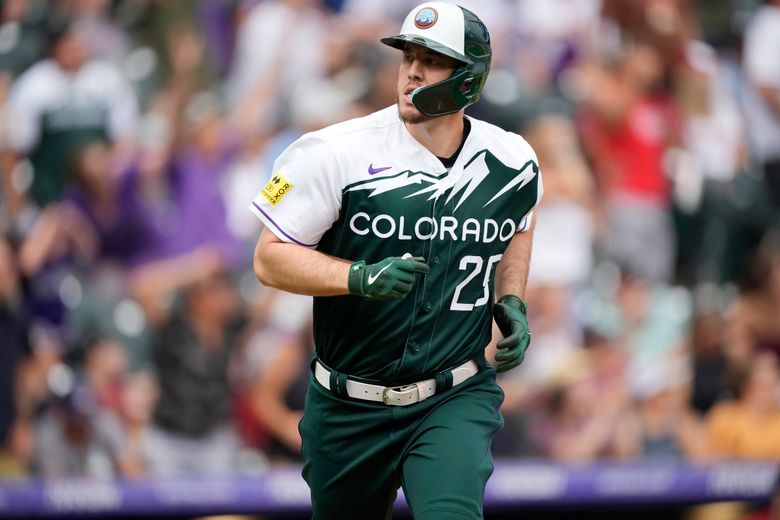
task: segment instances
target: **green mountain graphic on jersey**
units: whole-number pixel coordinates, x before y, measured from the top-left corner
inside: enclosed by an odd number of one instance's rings
[[[424,196],[428,200],[438,199],[446,194],[445,205],[455,201],[454,211],[476,194],[482,208],[486,207],[508,192],[519,191],[535,178],[538,168],[534,161],[528,161],[519,169],[514,169],[505,165],[487,150],[482,150],[474,155],[465,165],[461,174],[456,178],[446,173],[437,176],[426,172],[408,170],[395,174],[356,182],[344,188],[344,192],[368,192],[369,198],[390,192],[405,199]],[[534,199],[536,190],[532,190]]]

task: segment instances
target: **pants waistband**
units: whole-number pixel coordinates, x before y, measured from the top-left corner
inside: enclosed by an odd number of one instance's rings
[[[338,377],[338,373],[330,370],[319,361],[315,361],[314,375],[319,384],[339,395],[345,394],[350,397],[355,399],[378,402],[391,406],[407,406],[424,400],[436,394],[437,388],[455,386],[465,381],[479,372],[479,365],[473,360],[469,360],[461,365],[436,376],[437,377],[401,386],[393,387],[365,383],[351,379],[347,376]]]

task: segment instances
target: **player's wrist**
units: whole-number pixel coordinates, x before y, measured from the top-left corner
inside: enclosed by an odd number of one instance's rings
[[[365,261],[361,260],[352,263],[349,268],[347,284],[349,293],[354,295],[365,296],[364,285],[364,281],[366,265]]]
[[[520,310],[524,315],[527,314],[527,303],[522,299],[518,296],[512,294],[508,294],[499,298],[498,302],[509,306],[516,309]]]

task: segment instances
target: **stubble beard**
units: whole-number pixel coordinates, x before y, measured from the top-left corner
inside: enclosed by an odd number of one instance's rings
[[[421,113],[417,108],[412,105],[411,109],[410,109],[405,112],[402,108],[401,103],[401,99],[398,93],[396,91],[396,104],[398,111],[399,117],[405,124],[419,124],[433,119]]]

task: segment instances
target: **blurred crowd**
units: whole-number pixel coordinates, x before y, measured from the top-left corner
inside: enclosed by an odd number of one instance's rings
[[[298,431],[312,346],[310,299],[264,288],[254,277],[250,260],[261,225],[247,207],[270,176],[275,156],[301,134],[394,104],[398,56],[377,43],[378,36],[395,34],[416,0],[1,0],[0,17],[0,476],[63,475],[138,478],[155,475],[249,473],[300,460]],[[533,341],[523,366],[502,376],[505,426],[493,442],[496,457],[537,457],[572,463],[653,458],[689,461],[780,458],[780,0],[460,0],[485,21],[493,36],[493,66],[481,100],[466,112],[524,136],[537,151],[546,191],[539,208],[527,300]]]

